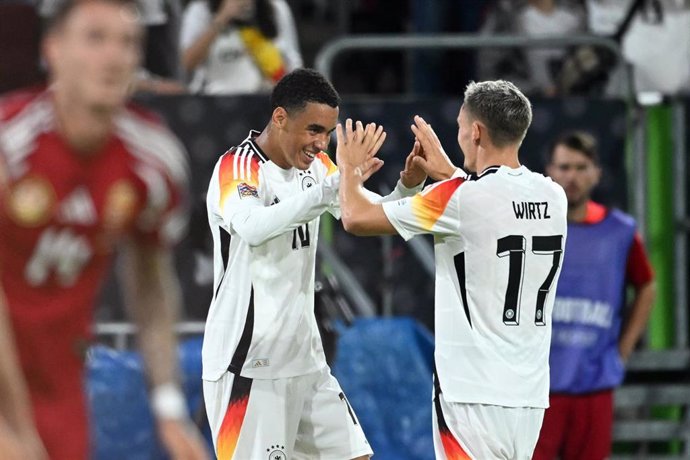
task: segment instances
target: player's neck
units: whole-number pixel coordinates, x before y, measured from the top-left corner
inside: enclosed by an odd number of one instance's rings
[[[111,134],[113,123],[114,111],[101,111],[81,104],[68,101],[67,96],[56,92],[54,96],[55,109],[59,132],[64,139],[73,149],[77,153],[84,156],[88,156],[97,153],[107,142]]]
[[[477,167],[476,169],[478,174],[482,172],[487,168],[493,166],[506,166],[513,169],[519,168],[521,166],[517,155],[517,149],[511,148],[504,149],[481,149],[477,157]]]
[[[269,123],[266,127],[254,140],[254,141],[261,149],[271,161],[283,169],[288,169],[292,167],[285,162],[284,158],[280,154],[280,148],[275,140],[275,137],[271,135],[271,131],[272,127]]]
[[[569,205],[567,212],[567,220],[570,222],[575,222],[577,223],[584,222],[587,215],[587,205],[589,200],[585,200],[584,202],[578,205],[573,206]]]

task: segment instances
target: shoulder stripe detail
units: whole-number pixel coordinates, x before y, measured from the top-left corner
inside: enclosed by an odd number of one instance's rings
[[[255,143],[253,139],[249,139],[246,143],[246,144],[254,153],[257,157],[260,162],[266,162],[268,161],[261,150]]]
[[[150,121],[138,116],[130,111],[126,111],[117,118],[115,124],[117,133],[126,144],[133,155],[138,159],[147,163],[153,163],[163,168],[177,184],[188,184],[190,174],[185,149],[178,139],[162,126],[158,126]]]
[[[11,175],[19,174],[23,161],[34,151],[37,138],[43,133],[54,127],[54,114],[50,100],[44,94],[32,101],[15,116],[0,125],[0,151],[4,156]]]
[[[452,196],[455,192],[466,180],[463,178],[455,178],[438,183],[416,195],[412,199],[412,210],[422,227],[428,231],[430,231],[434,225],[444,212]]]
[[[236,193],[240,193],[240,189],[246,194],[242,196],[256,195],[256,190],[259,185],[259,172],[260,164],[254,152],[247,145],[234,148],[224,154],[219,161],[218,174],[218,180],[220,195],[220,207],[223,208],[225,203],[229,197]]]
[[[251,171],[252,159],[256,153],[252,151],[246,157],[244,171],[243,169],[244,176],[247,180],[251,180],[252,176],[252,169]]]
[[[337,166],[335,165],[328,154],[322,151],[316,155],[316,156],[326,168],[327,171],[326,176],[329,176],[334,173],[338,170]]]
[[[245,149],[244,147],[240,147],[240,148],[235,150],[230,153],[232,155],[233,159],[232,177],[233,181],[237,181],[239,179],[238,175],[239,167],[239,161],[241,156],[242,156]]]

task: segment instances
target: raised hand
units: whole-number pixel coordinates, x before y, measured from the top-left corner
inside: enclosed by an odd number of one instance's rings
[[[336,128],[337,141],[336,160],[339,168],[353,170],[362,177],[362,181],[366,180],[383,166],[383,161],[375,156],[385,140],[386,134],[382,126],[378,126],[374,123],[367,124],[366,127],[359,121],[353,124],[352,120],[348,118],[345,123],[345,128],[340,123]]]
[[[427,175],[423,168],[422,168],[414,162],[414,158],[418,156],[423,156],[423,153],[421,149],[421,145],[418,140],[415,140],[413,147],[411,151],[406,158],[404,170],[400,174],[400,178],[403,185],[408,188],[412,188],[420,184],[426,179]]]
[[[452,164],[432,127],[421,116],[414,116],[414,125],[411,125],[411,129],[420,145],[423,153],[412,158],[414,164],[424,170],[428,176],[436,180],[444,180],[449,178],[453,175],[457,168]]]

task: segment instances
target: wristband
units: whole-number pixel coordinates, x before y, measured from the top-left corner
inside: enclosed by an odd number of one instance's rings
[[[173,419],[177,420],[186,419],[188,416],[186,402],[183,394],[179,386],[173,383],[167,383],[153,388],[151,392],[151,406],[153,414],[158,418],[163,419]]]

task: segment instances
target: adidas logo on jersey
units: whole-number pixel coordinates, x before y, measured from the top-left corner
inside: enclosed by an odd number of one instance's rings
[[[91,197],[88,191],[83,187],[79,187],[63,200],[58,211],[58,219],[65,223],[81,225],[90,225],[95,223],[97,218],[96,211]]]
[[[270,365],[269,360],[270,359],[258,359],[252,361],[252,368],[267,367]]]

